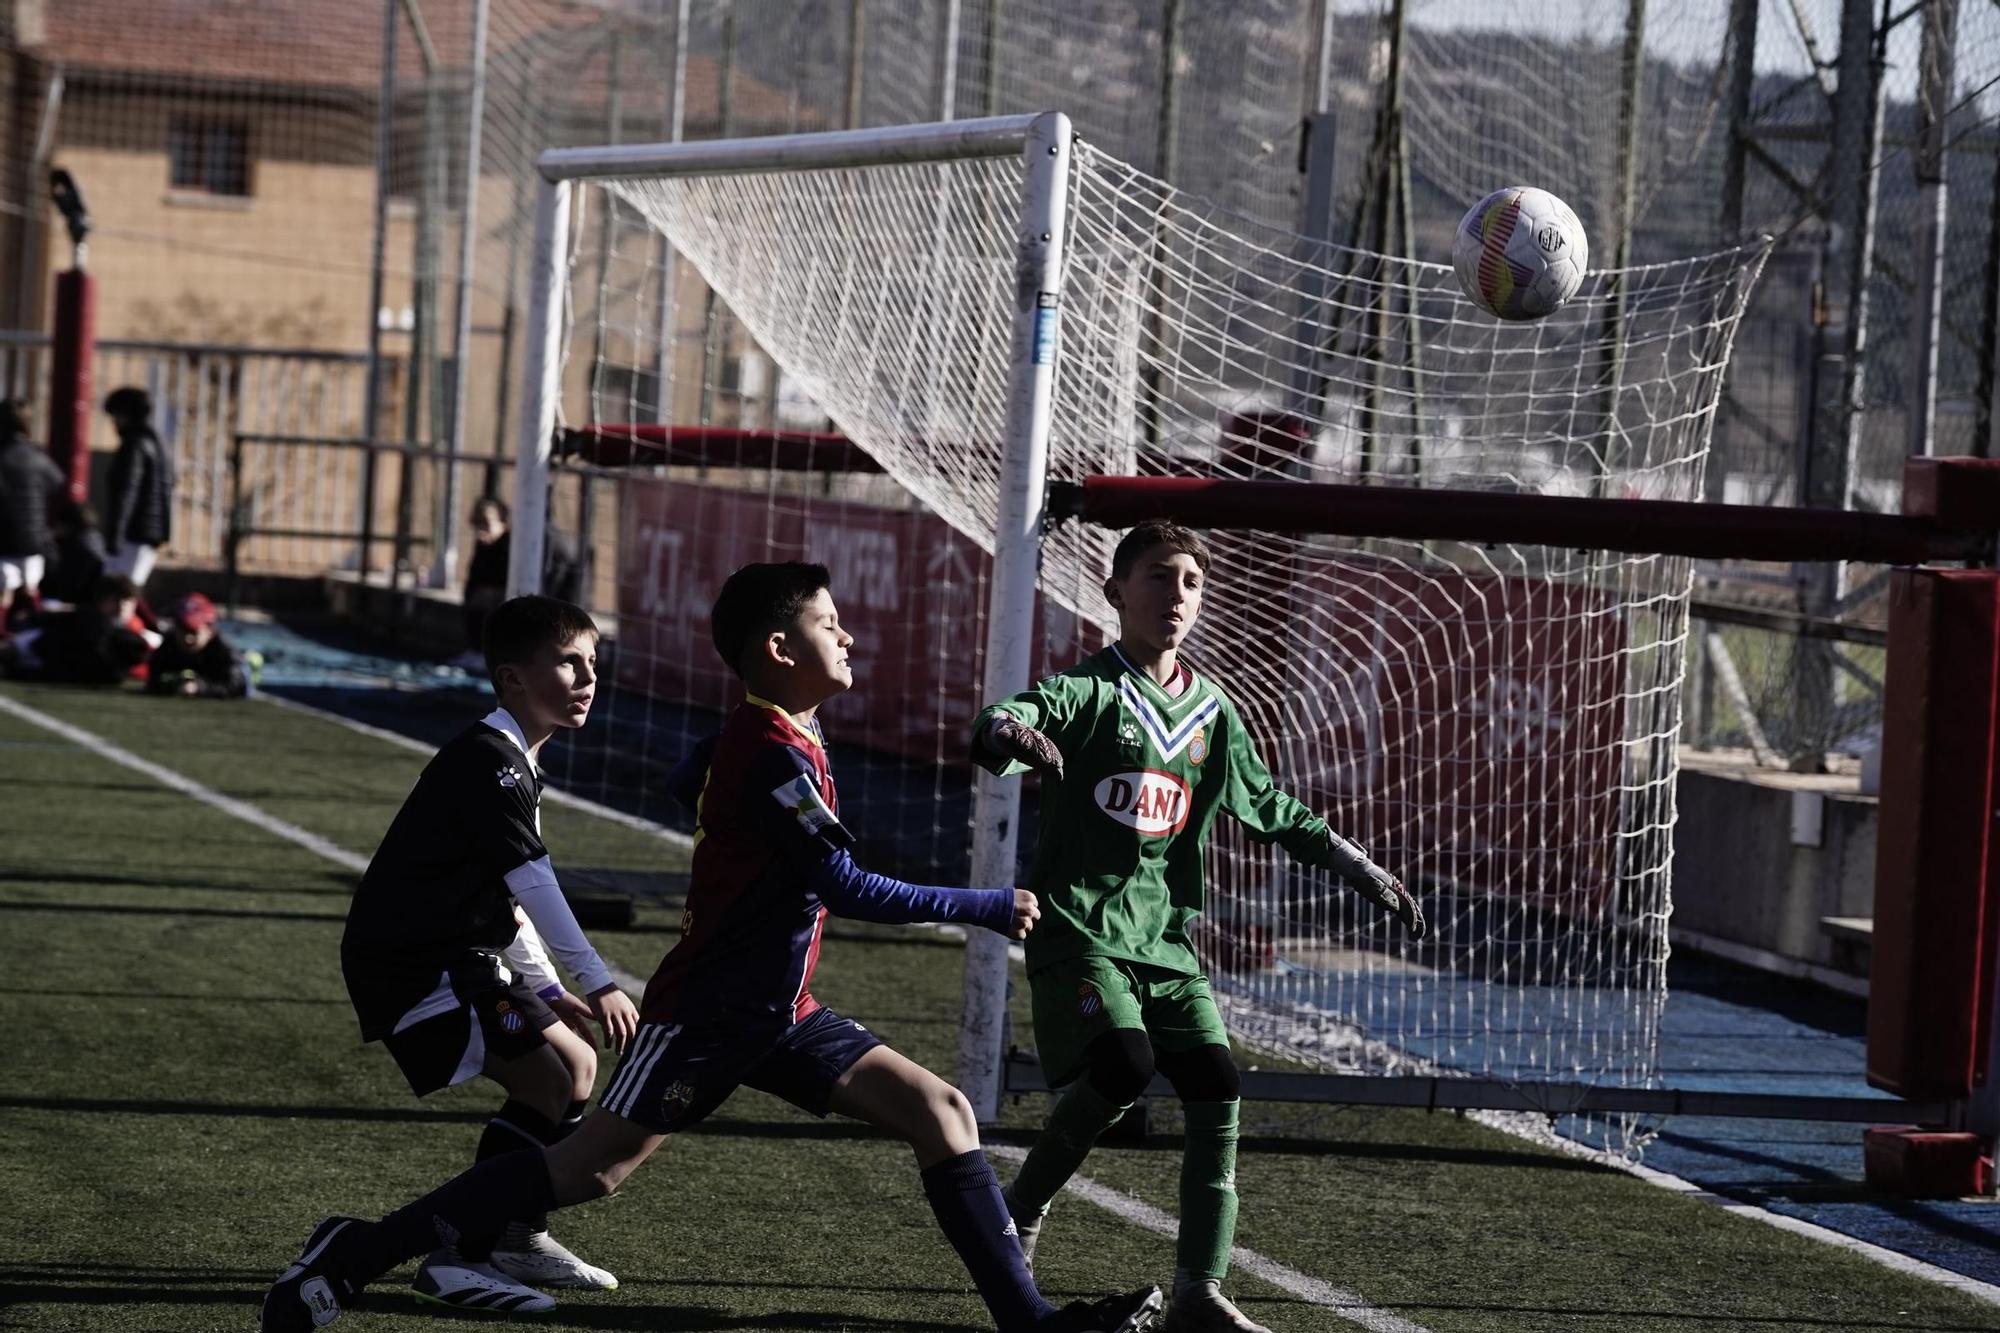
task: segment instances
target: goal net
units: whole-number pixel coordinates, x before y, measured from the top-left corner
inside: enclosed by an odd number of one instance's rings
[[[610,718],[553,760],[560,780],[657,818],[678,818],[656,778],[732,704],[735,688],[707,644],[707,605],[730,569],[756,558],[823,560],[856,645],[856,689],[823,709],[846,813],[872,863],[945,882],[968,873],[969,724],[980,698],[1008,456],[1016,307],[1035,296],[1020,267],[1024,157],[939,155],[863,165],[592,171],[555,262],[565,300],[554,399],[553,522],[596,552],[595,603],[615,628]],[[1675,760],[1690,571],[1686,559],[1538,546],[1300,536],[1245,524],[1208,532],[1215,559],[1188,658],[1234,698],[1275,778],[1414,887],[1435,927],[1416,945],[1334,882],[1218,825],[1199,942],[1235,1032],[1326,1069],[1644,1086],[1653,1080],[1665,975]],[[1731,337],[1765,253],[1757,246],[1590,278],[1571,305],[1536,324],[1498,324],[1460,294],[1449,267],[1270,232],[1078,143],[1069,156],[1058,294],[1029,351],[1051,361],[1047,477],[1179,475],[1626,498],[1696,499]],[[1030,669],[1055,670],[1106,644],[1117,623],[1100,590],[1118,533],[1073,521],[1049,525],[1041,543]],[[1032,852],[1032,789],[1020,851]]]

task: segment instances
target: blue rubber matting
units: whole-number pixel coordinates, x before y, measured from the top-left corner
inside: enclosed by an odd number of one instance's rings
[[[1892,1200],[1864,1187],[1861,1125],[1683,1116],[1663,1122],[1643,1161],[1720,1195],[1808,1221],[1987,1282],[2000,1284],[2000,1202]],[[1865,1004],[1820,988],[1680,952],[1669,966],[1669,998],[1662,1024],[1662,1075],[1666,1086],[1698,1090],[1878,1097],[1864,1082]],[[260,689],[432,744],[440,744],[491,707],[491,691],[481,677],[438,662],[414,660],[353,629],[315,623],[231,623],[226,628],[232,641],[265,657]],[[551,740],[544,765],[562,788],[682,830],[692,827],[686,813],[663,792],[664,761],[647,762],[638,755],[678,756],[714,728],[715,715],[609,691],[583,734]],[[865,837],[861,860],[911,877],[953,882],[964,875],[963,831],[969,798],[964,781],[945,784],[862,749],[835,745],[844,805]],[[1884,1095],[1883,1123],[1896,1123],[1895,1102]],[[1587,1126],[1558,1123],[1561,1130],[1588,1141]]]

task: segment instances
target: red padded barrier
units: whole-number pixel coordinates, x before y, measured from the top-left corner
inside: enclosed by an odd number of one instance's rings
[[[1899,569],[1892,575],[1866,1072],[1871,1084],[1915,1100],[1960,1099],[1984,1080],[1993,1004],[1993,976],[2000,935],[2000,860],[1996,856],[1996,726],[2000,726],[2000,574],[1985,570]]]

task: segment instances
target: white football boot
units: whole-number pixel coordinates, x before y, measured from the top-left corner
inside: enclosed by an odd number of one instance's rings
[[[518,1281],[540,1287],[606,1290],[616,1289],[620,1283],[614,1274],[581,1260],[545,1230],[531,1230],[519,1224],[509,1226],[491,1255],[492,1266]]]
[[[557,1304],[551,1296],[519,1282],[488,1263],[474,1262],[449,1249],[433,1252],[419,1269],[411,1286],[420,1300],[457,1309],[500,1314],[530,1313],[550,1310]]]
[[[1176,1290],[1160,1333],[1271,1333],[1270,1329],[1248,1318],[1221,1292],[1216,1281],[1201,1281]]]

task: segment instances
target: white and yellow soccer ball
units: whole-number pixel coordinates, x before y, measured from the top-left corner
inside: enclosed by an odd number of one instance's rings
[[[1465,213],[1454,238],[1453,268],[1464,291],[1480,308],[1506,321],[1544,318],[1568,302],[1580,287],[1589,262],[1588,240],[1577,216],[1564,201],[1544,190],[1514,185],[1491,193]]]

